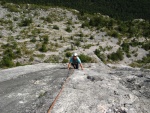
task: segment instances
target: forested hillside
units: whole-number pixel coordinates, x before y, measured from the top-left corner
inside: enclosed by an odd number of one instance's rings
[[[21,0],[1,0],[6,2],[23,3],[31,3],[43,5],[54,5],[63,6],[76,9],[83,12],[93,13],[97,13],[97,12],[101,13],[105,15],[108,15],[114,18],[119,19],[125,20],[141,18],[148,20],[150,20],[150,1],[148,0]]]

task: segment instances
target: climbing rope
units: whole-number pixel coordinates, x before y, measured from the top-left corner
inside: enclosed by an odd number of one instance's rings
[[[65,86],[69,80],[70,79],[70,75],[72,75],[74,71],[74,68],[73,70],[70,74],[70,68],[67,75],[67,78],[63,84],[61,89],[58,94],[55,98],[50,107],[47,113],[51,113],[52,110],[56,102],[62,93],[63,90]]]

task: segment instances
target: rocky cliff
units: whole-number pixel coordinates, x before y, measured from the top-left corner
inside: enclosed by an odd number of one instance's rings
[[[84,64],[84,70],[74,70],[73,74],[68,77],[70,77],[68,81],[65,85],[61,95],[60,95],[53,108],[51,113],[148,113],[150,110],[150,70],[140,69],[136,68],[132,68],[124,66],[109,67],[101,63],[98,64]],[[72,68],[69,72],[66,68],[66,65],[60,64],[37,64],[35,65],[31,65],[13,68],[0,71],[0,109],[1,113],[46,113],[60,90],[69,73],[72,73]]]

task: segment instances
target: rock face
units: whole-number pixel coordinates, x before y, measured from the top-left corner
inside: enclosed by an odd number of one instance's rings
[[[53,109],[52,113],[148,113],[150,110],[150,71],[146,70],[135,69],[129,68],[124,68],[110,69],[103,67],[97,65],[95,68],[95,66],[88,68],[87,67],[84,71],[76,70],[74,73],[71,77],[70,80],[64,89],[64,91],[57,102]]]
[[[0,84],[0,113],[46,113],[55,97],[60,89],[62,84],[67,76],[68,72],[68,70],[63,68],[64,67],[63,65],[43,64],[37,64],[39,65],[34,65],[19,67],[0,71],[0,79],[1,77]]]
[[[71,75],[69,80],[65,86],[62,93],[56,102],[51,112],[52,113],[148,113],[150,110],[150,70],[138,69],[131,68],[127,67],[110,68],[101,63],[99,64],[85,64],[85,68],[83,71],[79,70],[75,70],[73,74]],[[39,64],[35,65],[13,68],[12,69],[0,70],[0,113],[46,113],[62,86],[68,75],[72,71],[71,69],[69,73],[65,67],[67,66],[60,64]]]

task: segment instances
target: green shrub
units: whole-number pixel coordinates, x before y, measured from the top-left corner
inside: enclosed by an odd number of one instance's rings
[[[74,37],[72,36],[69,38],[72,40],[74,40]]]
[[[84,37],[84,33],[83,35],[82,31],[79,35],[80,37]]]
[[[36,38],[34,37],[29,41],[35,43],[36,42]]]
[[[81,44],[79,40],[78,40],[75,42],[75,46],[79,47]]]
[[[16,49],[18,46],[17,42],[12,42],[10,43],[9,43],[1,45],[1,46],[4,50],[5,48]]]
[[[150,69],[150,64],[149,66],[150,62],[150,53],[148,54],[140,60],[138,60],[130,64],[130,66],[135,67],[143,67],[149,69]]]
[[[62,62],[63,63],[68,63],[68,59],[66,59],[64,58]]]
[[[47,63],[59,63],[60,57],[56,55],[51,55],[51,56],[43,62]]]
[[[53,29],[59,30],[59,28],[56,24],[55,26],[54,24]]]
[[[88,22],[84,22],[81,27],[82,28],[89,27],[89,23]]]
[[[100,60],[101,59],[102,62],[106,62],[106,58],[104,54],[101,54],[101,51],[98,49],[97,48],[94,52],[97,56]]]
[[[113,47],[111,46],[106,46],[105,50],[106,49],[108,51],[112,50]]]
[[[68,52],[66,52],[65,56],[67,57],[71,57],[72,55],[72,53]]]
[[[135,52],[134,57],[137,57],[138,55],[138,53],[136,53]]]
[[[47,44],[49,40],[49,39],[48,35],[44,35],[46,36],[43,36],[44,44]]]
[[[105,52],[107,48],[103,48],[102,46],[99,46],[99,50],[104,52],[104,50]]]
[[[35,58],[31,56],[29,60],[29,62],[32,62],[34,59]]]
[[[15,55],[12,49],[9,48],[7,49],[3,52],[3,55],[9,57],[10,59],[14,59],[15,57]]]
[[[41,52],[47,52],[48,50],[47,49],[47,45],[43,43],[41,48],[38,50]]]
[[[88,49],[92,46],[94,46],[92,44],[88,44],[83,46],[84,49]]]
[[[19,26],[22,27],[29,26],[32,22],[32,18],[26,19],[28,18],[24,19],[20,22],[22,23],[19,23]]]
[[[72,21],[70,20],[68,20],[67,24],[70,25],[72,24]]]
[[[118,31],[124,34],[125,33],[127,32],[128,28],[125,24],[122,24],[118,26]]]
[[[73,44],[71,44],[71,49],[69,50],[75,50],[75,48]]]
[[[16,66],[21,66],[22,64],[20,62],[16,62]]]
[[[81,42],[84,42],[83,36],[82,38],[81,36],[78,40]]]
[[[150,53],[148,54],[144,57],[143,56],[142,60],[139,60],[136,62],[141,63],[146,63],[144,64],[150,63]]]
[[[52,23],[52,20],[48,15],[45,19],[44,17],[44,21],[49,22],[47,23]]]
[[[127,53],[126,55],[129,59],[131,57],[130,53]]]
[[[40,29],[34,28],[36,29],[34,29],[31,31],[32,35],[36,37],[38,35],[41,33]]]
[[[71,31],[72,33],[72,30],[68,25],[67,28],[65,30],[70,33]]]
[[[142,42],[138,42],[138,41],[134,39],[130,41],[132,42],[128,43],[133,47],[135,47],[139,45],[142,45]]]
[[[121,49],[119,48],[116,53],[114,52],[106,57],[108,57],[109,60],[110,58],[112,61],[116,61],[123,60],[123,53]]]
[[[3,36],[1,32],[0,33],[0,38],[4,37]]]
[[[136,62],[131,62],[133,63],[130,64],[128,65],[135,68],[136,67],[141,67],[142,65]]]
[[[19,48],[17,48],[15,53],[17,58],[18,56],[20,58],[22,56],[21,51],[21,49]]]
[[[93,62],[92,58],[86,55],[82,54],[80,54],[79,57],[81,61],[81,62],[86,63],[92,63]]]
[[[114,31],[109,31],[107,34],[112,37],[117,38],[119,38],[119,33],[117,31],[113,30]]]
[[[15,6],[17,5],[8,4],[6,5],[5,5],[8,9],[9,11],[14,12],[19,12],[19,9]]]
[[[63,38],[64,37],[60,36],[59,40],[63,40]]]
[[[12,42],[11,47],[12,49],[16,49],[18,46],[17,42]]]
[[[11,14],[5,14],[7,15],[5,16],[10,18],[11,16]]]
[[[94,36],[91,36],[90,39],[93,40],[94,38]]]
[[[147,51],[150,50],[150,41],[148,42],[143,44],[142,47],[143,48]]]
[[[12,59],[8,56],[4,56],[0,62],[0,67],[13,67],[14,65],[14,63]]]
[[[124,43],[121,45],[123,51],[127,53],[129,53],[129,43],[122,42]]]
[[[45,57],[45,54],[34,54],[34,56],[42,59]]]

